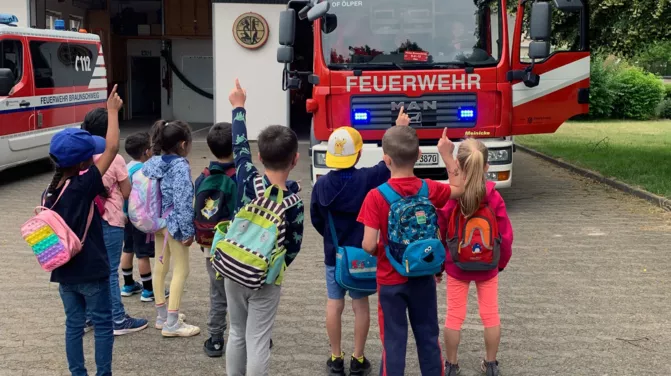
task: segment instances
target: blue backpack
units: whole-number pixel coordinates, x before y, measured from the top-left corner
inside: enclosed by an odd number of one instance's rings
[[[337,250],[336,259],[335,278],[337,283],[344,289],[351,291],[368,292],[372,293],[377,291],[376,273],[377,267],[377,258],[369,254],[360,248],[347,246],[339,247],[334,222],[331,213],[328,211],[328,220],[333,243]]]
[[[440,236],[436,209],[429,199],[429,192],[427,183],[422,180],[422,185],[417,195],[402,197],[387,182],[377,188],[390,206],[388,221],[388,239],[385,248],[386,254],[391,264],[397,272],[406,277],[416,277],[434,275],[441,272],[446,255],[445,249],[440,240]]]

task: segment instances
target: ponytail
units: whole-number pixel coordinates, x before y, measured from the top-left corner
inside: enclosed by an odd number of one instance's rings
[[[56,167],[54,176],[53,176],[52,180],[47,189],[47,196],[54,194],[59,183],[63,177],[63,170],[60,168]]]
[[[164,120],[158,120],[152,127],[150,132],[152,155],[171,154],[178,154],[178,153],[183,142],[190,144],[192,140],[191,129],[188,123],[178,120],[169,122]]]
[[[473,139],[467,139],[459,147],[457,158],[465,177],[464,193],[459,201],[462,214],[466,217],[472,216],[479,208],[486,194],[486,186],[485,165],[487,164],[488,154],[486,146],[480,141]]]

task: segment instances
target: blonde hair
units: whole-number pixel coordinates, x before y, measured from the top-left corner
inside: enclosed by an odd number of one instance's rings
[[[485,167],[488,162],[488,149],[482,142],[476,139],[467,139],[460,144],[458,151],[457,159],[464,176],[465,182],[463,195],[459,201],[462,214],[466,217],[472,216],[478,209],[486,193],[486,182]]]

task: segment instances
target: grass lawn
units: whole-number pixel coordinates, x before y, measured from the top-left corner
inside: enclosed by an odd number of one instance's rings
[[[575,165],[595,171],[605,176],[614,178],[667,198],[671,198],[671,120],[638,122],[628,121],[570,122],[563,124],[555,134],[521,136],[515,138],[516,142],[548,155],[560,158]]]

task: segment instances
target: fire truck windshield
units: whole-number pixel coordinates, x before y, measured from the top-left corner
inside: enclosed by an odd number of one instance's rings
[[[405,69],[443,69],[447,67],[471,66],[475,67],[496,65],[500,57],[501,20],[498,1],[494,0],[332,0],[330,14],[337,18],[337,28],[329,34],[322,33],[324,59],[330,69],[394,70]]]

